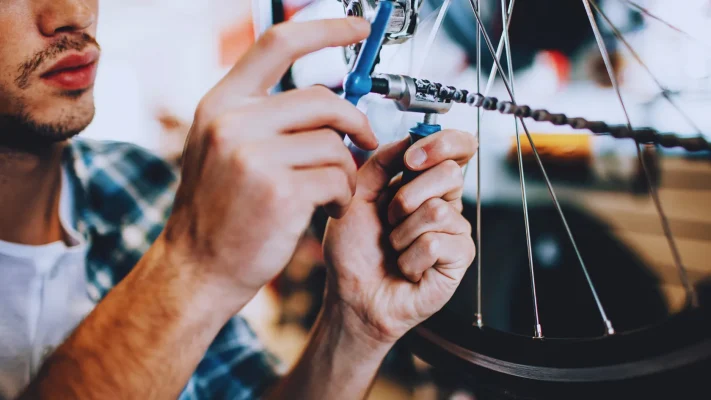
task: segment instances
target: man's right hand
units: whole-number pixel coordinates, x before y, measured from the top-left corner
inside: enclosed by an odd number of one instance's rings
[[[364,114],[325,88],[313,87],[267,97],[267,90],[275,84],[294,60],[306,54],[327,47],[348,45],[364,39],[369,32],[369,24],[359,17],[277,25],[268,31],[235,66],[200,102],[184,153],[182,178],[172,215],[161,239],[170,255],[178,255],[190,274],[210,288],[212,295],[221,297],[237,310],[285,266],[294,252],[297,241],[309,222],[315,208],[324,205],[331,216],[340,217],[347,209],[355,189],[356,166],[339,133],[347,134],[358,147],[371,150],[377,147],[377,141]]]

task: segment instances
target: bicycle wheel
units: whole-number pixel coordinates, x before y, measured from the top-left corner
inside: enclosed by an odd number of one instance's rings
[[[697,373],[708,367],[711,356],[711,304],[704,281],[708,276],[708,246],[711,236],[708,207],[697,202],[685,216],[686,228],[667,215],[668,184],[683,185],[666,165],[691,163],[704,178],[695,180],[701,191],[708,190],[710,145],[696,118],[689,110],[702,110],[711,102],[709,73],[683,85],[673,73],[664,73],[670,84],[658,78],[632,43],[637,36],[648,33],[652,25],[695,49],[710,66],[709,45],[652,10],[630,0],[531,1],[499,0],[401,0],[389,1],[393,17],[387,21],[379,66],[366,69],[373,81],[367,91],[396,101],[397,107],[369,101],[368,115],[390,115],[397,110],[412,111],[406,124],[393,124],[389,117],[386,126],[396,135],[424,115],[455,113],[466,116],[463,128],[476,132],[481,148],[470,169],[476,170],[476,187],[464,212],[474,226],[478,255],[459,289],[444,309],[407,335],[414,352],[436,366],[475,377],[471,380],[494,386],[493,393],[515,396],[586,398],[632,386],[646,388],[646,396],[667,395],[708,398],[709,392],[693,392],[706,385]],[[561,179],[564,196],[558,197],[553,183],[566,173],[590,186],[588,175],[575,173],[573,164],[558,165],[535,145],[542,136],[531,133],[545,124],[559,133],[605,136],[612,148],[630,146],[636,159],[633,190],[650,197],[642,207],[654,210],[656,220],[629,212],[605,213],[616,200],[582,191],[586,199],[605,200],[596,212],[580,206],[580,192],[571,191],[569,179]],[[553,48],[564,55],[579,54],[588,46],[597,46],[596,70],[606,72],[601,82],[610,88],[578,91],[578,107],[555,99],[572,95],[522,88],[516,73],[527,74],[538,50]],[[430,57],[444,64],[442,56],[452,49],[435,40],[442,25],[476,68],[472,78],[451,87],[423,79],[434,72],[425,70],[423,61]],[[609,215],[628,222],[641,220],[659,234],[651,242],[661,241],[672,266],[662,272],[617,233]],[[513,134],[512,170],[492,174],[482,168],[484,153],[499,151],[506,130]],[[623,91],[640,82],[634,75],[622,86],[620,67],[623,60],[637,64],[652,89],[635,96],[633,111]],[[377,20],[378,6],[387,0],[342,0],[346,13]],[[691,2],[685,5],[702,26],[711,22],[711,3]],[[508,191],[495,188],[506,174],[517,177],[518,202],[513,201]],[[522,104],[549,104],[563,112],[551,112]],[[673,123],[653,118],[662,111]],[[667,46],[667,54],[671,58],[679,49]],[[697,252],[687,257],[682,250],[693,247]],[[682,158],[693,153],[701,164]],[[638,120],[659,128],[640,128]],[[419,29],[419,45],[411,39]],[[682,232],[681,240],[674,235],[673,227]],[[494,89],[502,100],[488,95]],[[527,101],[517,101],[518,90]],[[543,202],[540,191],[551,197]],[[619,26],[622,14],[627,26]],[[363,51],[361,45],[349,51]],[[659,133],[668,129],[680,133]]]

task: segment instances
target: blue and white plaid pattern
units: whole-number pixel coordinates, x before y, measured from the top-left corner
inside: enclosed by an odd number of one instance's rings
[[[103,298],[111,288],[124,278],[159,235],[169,215],[177,185],[177,175],[172,167],[160,159],[133,145],[115,142],[100,142],[74,138],[67,148],[62,159],[72,181],[75,203],[75,227],[89,242],[87,261],[88,293],[96,303]],[[245,320],[237,316],[224,326],[210,347],[180,396],[180,400],[226,399],[246,399],[259,397],[278,377],[274,371],[277,362],[263,347]]]

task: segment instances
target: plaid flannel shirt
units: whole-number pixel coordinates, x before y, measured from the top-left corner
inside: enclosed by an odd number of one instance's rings
[[[160,159],[137,147],[126,143],[92,141],[81,139],[73,139],[63,155],[63,163],[69,174],[75,201],[75,228],[88,240],[87,271],[89,296],[96,302],[100,301],[108,291],[126,276],[159,235],[169,215],[177,185],[177,175],[173,168]],[[180,400],[227,399],[243,399],[259,397],[277,377],[274,371],[277,362],[263,347],[247,323],[237,315],[223,327],[213,342],[180,396]]]

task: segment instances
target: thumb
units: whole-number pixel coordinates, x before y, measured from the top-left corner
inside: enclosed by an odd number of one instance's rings
[[[387,188],[392,178],[404,169],[404,154],[410,144],[410,137],[387,145],[380,148],[363,166],[358,172],[357,182],[356,195],[368,201],[375,201],[383,190]]]

